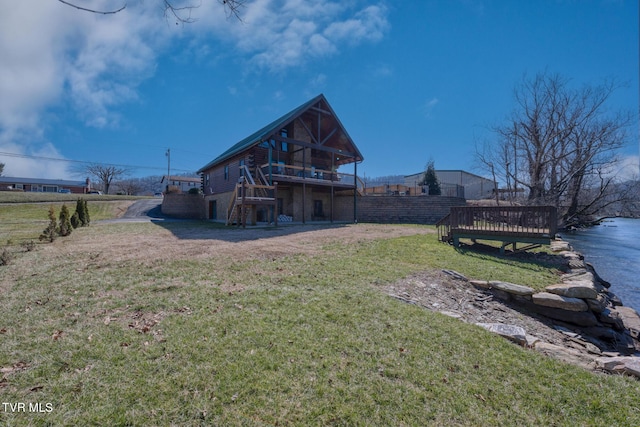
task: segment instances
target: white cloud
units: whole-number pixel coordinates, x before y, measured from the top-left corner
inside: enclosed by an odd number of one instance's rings
[[[325,0],[257,0],[247,4],[242,15],[244,23],[240,25],[235,22],[214,22],[209,28],[234,45],[243,56],[248,56],[249,64],[261,70],[277,72],[303,65],[315,58],[327,57],[339,53],[344,46],[354,47],[367,42],[378,42],[390,28],[387,18],[387,9],[381,5],[372,5],[359,9],[353,6],[362,2],[349,2]]]
[[[247,2],[241,12],[243,22],[225,16],[218,1],[205,2],[193,11],[197,23],[174,27],[173,21],[165,21],[157,0],[130,2],[125,10],[114,15],[100,15],[80,11],[53,0],[31,0],[27,2],[11,2],[0,16],[0,152],[20,147],[19,153],[28,155],[55,150],[45,136],[52,109],[71,111],[87,125],[100,128],[119,125],[118,106],[138,100],[138,85],[155,73],[156,61],[169,41],[181,37],[195,39],[185,54],[199,61],[233,57],[247,62],[247,69],[280,73],[318,59],[337,54],[348,46],[352,48],[363,43],[379,41],[389,29],[386,9],[382,4],[368,5],[362,0],[256,0]],[[114,6],[112,0],[91,0],[91,9],[108,10]],[[13,158],[7,162],[6,174],[28,162]],[[52,172],[64,162],[58,162]]]
[[[3,172],[3,176],[20,177],[41,178],[64,179],[69,178],[68,163],[63,161],[49,160],[63,158],[52,144],[43,144],[37,147],[27,147],[12,143],[4,143],[0,142],[0,162],[5,164]],[[15,153],[10,156],[3,155],[2,152]]]
[[[439,99],[434,97],[426,101],[422,109],[424,116],[429,119],[432,118],[433,111],[439,102]]]
[[[44,154],[62,157],[43,136],[46,126],[43,118],[51,107],[61,107],[75,112],[87,125],[101,127],[117,124],[118,116],[114,107],[136,99],[136,87],[154,71],[156,50],[167,38],[167,28],[162,23],[161,13],[142,2],[115,15],[105,16],[80,11],[55,1],[36,0],[28,2],[14,2],[0,14],[0,115],[0,151],[36,156]],[[12,157],[6,161],[5,173],[23,174],[29,172],[30,176],[46,174],[64,175],[65,163]],[[95,0],[91,5],[97,9],[107,9],[114,3],[104,0]]]
[[[324,35],[337,42],[347,42],[350,44],[358,44],[364,41],[380,41],[389,27],[386,17],[386,7],[373,5],[375,6],[369,6],[362,10],[356,13],[354,17],[346,20],[331,23],[324,31]]]
[[[636,180],[640,178],[640,157],[637,155],[628,155],[621,158],[614,168],[616,178],[622,182],[632,180]]]

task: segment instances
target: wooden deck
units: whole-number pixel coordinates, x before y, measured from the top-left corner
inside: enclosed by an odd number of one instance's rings
[[[268,206],[271,218],[270,222],[277,226],[277,182],[274,186],[256,184],[250,174],[246,175],[251,183],[248,183],[244,177],[237,184],[227,209],[227,218],[226,225],[230,225],[234,223],[239,226],[245,227],[250,210],[253,216],[250,223],[255,224],[256,206]]]
[[[557,211],[555,207],[549,206],[509,206],[471,207],[466,206],[462,207],[452,207],[448,216],[437,222],[439,239],[444,242],[450,242],[459,247],[461,239],[502,241],[501,253],[504,253],[504,248],[511,243],[515,252],[517,243],[526,243],[530,245],[536,245],[549,244],[555,237],[557,230]]]

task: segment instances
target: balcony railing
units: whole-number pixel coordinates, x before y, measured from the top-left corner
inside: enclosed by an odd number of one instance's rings
[[[477,207],[466,206],[462,207],[452,207],[449,214],[437,223],[439,239],[443,241],[452,241],[458,247],[460,238],[466,238],[482,240],[494,240],[503,241],[503,251],[506,242],[547,243],[557,234],[557,211],[555,207],[549,206],[505,206]]]
[[[344,186],[355,186],[355,175],[351,174],[324,169],[311,166],[298,166],[281,163],[267,163],[259,166],[265,176],[269,178],[269,166],[271,166],[271,176],[291,181],[299,181],[305,179],[319,183],[328,184],[338,184]]]

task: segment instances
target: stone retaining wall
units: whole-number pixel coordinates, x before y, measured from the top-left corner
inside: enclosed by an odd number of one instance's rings
[[[594,362],[600,369],[611,372],[624,373],[640,377],[640,359],[638,351],[640,347],[640,317],[634,309],[623,306],[619,298],[611,292],[609,283],[600,278],[593,267],[585,262],[582,255],[572,250],[566,242],[558,240],[552,243],[552,249],[567,260],[568,273],[563,275],[559,283],[548,286],[541,292],[526,286],[498,281],[471,280],[470,283],[479,288],[490,291],[497,298],[520,306],[529,311],[553,320],[555,324],[568,326],[566,333],[573,337],[587,342],[600,349],[611,348],[613,352],[602,352],[601,357],[594,357]],[[550,348],[548,344],[542,352],[563,352],[558,348]]]
[[[183,194],[173,193],[169,193],[164,196],[161,208],[163,214],[178,218],[199,219],[204,219],[206,211],[205,208],[205,202],[202,195],[182,193]]]
[[[426,196],[368,196],[358,197],[357,216],[359,222],[390,223],[427,224],[434,224],[448,214],[451,206],[465,206],[467,202],[463,198],[440,196]]]

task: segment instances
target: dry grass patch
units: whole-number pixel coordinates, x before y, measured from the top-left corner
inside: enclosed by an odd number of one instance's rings
[[[5,286],[0,299],[0,367],[7,369],[0,381],[4,400],[53,402],[53,412],[44,414],[0,413],[0,424],[17,425],[427,425],[619,425],[640,423],[636,402],[640,383],[621,377],[600,377],[527,351],[478,328],[385,296],[380,287],[427,268],[447,268],[509,280],[514,274],[541,282],[548,278],[545,268],[510,260],[471,256],[437,242],[431,227],[368,225],[239,230],[185,222],[168,224],[97,224],[24,256],[0,271],[0,279]]]

